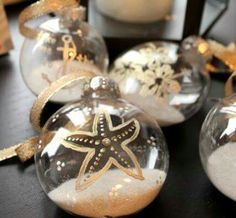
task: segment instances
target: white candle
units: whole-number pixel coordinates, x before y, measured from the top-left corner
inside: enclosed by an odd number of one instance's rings
[[[104,14],[108,16],[121,21],[137,23],[144,23],[153,22],[164,18],[169,12],[171,8],[172,2],[172,0],[118,0],[98,0],[96,1],[98,9]]]

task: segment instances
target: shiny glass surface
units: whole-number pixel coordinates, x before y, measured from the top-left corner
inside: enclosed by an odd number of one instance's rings
[[[120,98],[119,92],[115,83],[101,77],[96,77],[91,80],[90,84],[85,85],[85,93],[81,100],[72,104],[66,105],[52,116],[45,125],[41,134],[40,141],[35,157],[36,167],[39,180],[44,190],[52,201],[65,210],[73,214],[91,217],[113,217],[135,213],[146,206],[157,196],[163,185],[165,180],[168,168],[168,152],[165,139],[160,128],[153,118],[148,115],[135,106]]]
[[[236,96],[235,95],[224,99],[214,106],[208,114],[203,124],[200,136],[200,155],[203,166],[209,178],[216,188],[231,199],[236,200],[236,158],[235,128],[236,126]]]
[[[105,43],[101,35],[91,26],[84,22],[81,17],[75,18],[76,13],[83,13],[79,9],[73,8],[62,12],[56,17],[48,19],[40,25],[41,32],[37,39],[30,39],[26,38],[21,49],[20,62],[22,75],[26,84],[33,93],[37,95],[54,81],[66,74],[81,71],[89,71],[97,74],[101,71],[106,71],[108,64],[108,56]],[[63,103],[76,100],[81,93],[82,85],[81,83],[77,83],[64,89],[52,98],[52,101]]]
[[[201,55],[193,49],[189,50],[185,50],[177,44],[165,42],[148,42],[130,49],[115,60],[110,70],[110,77],[118,83],[123,97],[127,99],[155,117],[161,126],[167,126],[182,122],[196,113],[202,105],[208,93],[209,85],[209,77],[204,68],[204,64],[201,60]]]

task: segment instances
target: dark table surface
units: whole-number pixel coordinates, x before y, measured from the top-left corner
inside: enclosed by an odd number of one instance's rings
[[[212,80],[212,86],[209,98],[203,108],[193,117],[187,121],[178,125],[163,129],[165,135],[169,146],[170,156],[170,167],[167,179],[162,191],[156,200],[150,205],[133,217],[183,218],[223,218],[236,217],[236,204],[215,189],[206,176],[201,165],[198,153],[198,138],[201,125],[207,113],[214,103],[209,99],[212,97],[222,97],[225,77],[214,77]],[[24,8],[26,4],[19,4],[19,5],[6,7],[15,48],[8,56],[0,57],[0,122],[1,126],[0,133],[0,148],[17,143],[35,134],[31,127],[28,118],[30,108],[35,98],[27,88],[24,83],[20,74],[19,62],[20,48],[23,42],[23,38],[18,31],[17,17],[20,11]],[[42,190],[38,182],[33,161],[22,166],[16,158],[0,164],[0,218],[42,218],[65,217],[72,217],[55,206],[47,197]],[[236,32],[235,24],[236,12],[236,1],[231,1],[230,7],[227,13],[213,29],[210,34],[214,38],[226,43],[235,40]]]

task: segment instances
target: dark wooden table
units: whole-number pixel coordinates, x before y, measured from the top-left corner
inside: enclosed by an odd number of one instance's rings
[[[225,81],[225,77],[217,78],[213,78],[211,91],[208,100],[202,109],[193,117],[182,124],[163,129],[169,146],[170,156],[170,167],[167,180],[160,195],[152,204],[133,217],[181,218],[225,218],[236,217],[236,203],[224,196],[214,188],[206,176],[201,165],[198,153],[198,138],[201,125],[208,111],[214,105],[210,100],[211,97],[223,97],[223,85]],[[27,88],[24,83],[20,75],[19,60],[20,50],[23,40],[18,31],[17,17],[19,13],[25,6],[25,3],[20,5],[7,7],[7,12],[9,20],[15,48],[8,56],[0,57],[0,148],[20,142],[30,136],[35,134],[30,125],[28,118],[30,108],[35,98]],[[47,197],[42,190],[38,182],[33,161],[22,166],[16,158],[0,164],[0,218],[37,218],[72,217],[55,206]],[[228,13],[223,18],[215,27],[211,32],[211,36],[223,42],[228,42],[235,40],[236,32],[235,24],[236,12],[236,1],[231,1]]]

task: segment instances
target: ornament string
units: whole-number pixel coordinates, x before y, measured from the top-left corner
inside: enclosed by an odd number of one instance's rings
[[[66,8],[70,7],[74,7],[78,6],[79,2],[79,0],[40,0],[30,5],[22,11],[19,17],[19,27],[21,34],[28,38],[33,39],[37,38],[40,32],[40,30],[33,28],[32,28],[25,24],[27,23],[27,22],[35,19],[50,13],[53,13],[58,12]]]
[[[54,82],[47,88],[43,91],[40,94],[35,101],[32,107],[30,114],[30,121],[33,128],[39,132],[41,131],[42,127],[42,126],[41,122],[40,122],[43,111],[47,103],[49,102],[50,98],[62,89],[71,84],[75,82],[87,80],[85,79],[91,79],[95,74],[91,72],[79,72],[77,73],[69,74],[62,77]],[[22,143],[18,144],[2,150],[0,150],[0,161],[2,161],[11,158],[15,156],[18,156],[21,161],[24,162],[30,159],[31,159],[35,152],[36,148],[36,146],[39,140],[39,136],[36,136],[29,139],[28,139]]]

